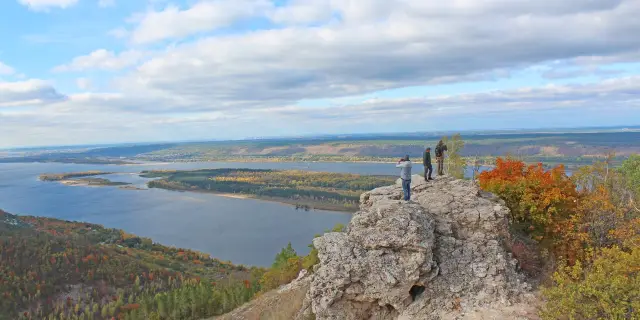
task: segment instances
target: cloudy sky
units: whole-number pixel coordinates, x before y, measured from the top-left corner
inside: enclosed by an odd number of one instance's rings
[[[389,132],[631,125],[640,125],[640,0],[188,0],[0,0],[0,147],[200,139],[230,139],[250,137],[334,133]]]

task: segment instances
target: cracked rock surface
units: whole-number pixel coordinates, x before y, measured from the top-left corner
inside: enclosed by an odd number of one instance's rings
[[[464,314],[485,310],[505,308],[530,295],[528,285],[522,281],[523,277],[516,272],[516,262],[502,246],[502,239],[506,234],[508,210],[502,202],[490,194],[482,192],[470,181],[443,177],[428,182],[414,174],[412,182],[412,202],[400,201],[402,190],[400,184],[375,189],[360,196],[360,211],[355,213],[345,232],[327,234],[313,240],[314,246],[318,249],[320,262],[315,268],[300,319],[312,312],[319,319],[404,319],[448,319],[463,318]]]

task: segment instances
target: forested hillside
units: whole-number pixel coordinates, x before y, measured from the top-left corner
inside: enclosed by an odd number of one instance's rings
[[[259,289],[258,280],[265,270],[255,268],[251,269],[212,259],[209,255],[189,250],[163,246],[148,239],[128,234],[123,231],[86,223],[63,221],[54,219],[12,215],[0,210],[0,319],[197,319],[224,313],[251,299]]]

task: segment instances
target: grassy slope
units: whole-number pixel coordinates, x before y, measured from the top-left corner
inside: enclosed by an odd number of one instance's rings
[[[273,290],[260,295],[255,299],[234,310],[231,312],[221,316],[208,319],[209,320],[242,320],[246,319],[257,320],[274,320],[293,319],[301,309],[307,292],[309,288],[308,284],[295,287],[288,290],[278,291],[280,290]]]

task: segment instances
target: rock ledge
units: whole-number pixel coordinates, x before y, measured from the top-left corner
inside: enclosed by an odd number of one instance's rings
[[[412,201],[406,202],[400,200],[402,192],[400,184],[375,189],[361,196],[360,211],[355,213],[345,232],[327,234],[314,240],[314,246],[318,249],[320,262],[315,269],[303,307],[297,319],[303,319],[312,312],[318,320],[329,319],[353,320],[360,319],[454,319],[479,310],[502,309],[531,297],[530,288],[516,270],[516,262],[502,245],[506,232],[508,211],[503,202],[489,194],[481,192],[471,181],[442,177],[429,183],[415,174],[412,185]]]

